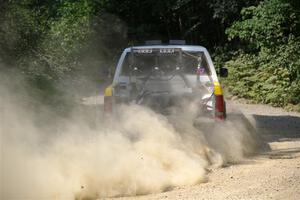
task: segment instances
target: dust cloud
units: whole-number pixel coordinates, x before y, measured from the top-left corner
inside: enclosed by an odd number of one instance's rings
[[[112,124],[99,119],[97,126],[92,126],[81,118],[83,114],[77,110],[72,116],[57,123],[42,127],[38,122],[35,110],[21,104],[26,95],[12,95],[14,91],[7,89],[2,89],[1,108],[1,161],[1,174],[0,178],[1,200],[24,199],[93,199],[104,197],[111,197],[146,194],[164,191],[177,187],[197,184],[208,181],[207,169],[224,165],[229,162],[240,162],[246,154],[253,152],[256,143],[255,138],[245,125],[230,120],[209,130],[198,128],[192,123],[196,108],[193,104],[185,105],[183,109],[176,110],[168,117],[158,114],[147,108],[135,105],[121,106],[118,119]],[[47,110],[39,110],[47,115]]]

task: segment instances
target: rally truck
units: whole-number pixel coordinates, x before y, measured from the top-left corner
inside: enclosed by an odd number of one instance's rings
[[[199,115],[215,120],[224,120],[226,117],[226,107],[221,86],[213,63],[210,54],[204,46],[188,45],[181,41],[171,41],[167,44],[162,44],[159,42],[148,42],[144,45],[140,46],[134,46],[126,48],[121,55],[115,70],[112,84],[105,89],[104,94],[104,113],[107,115],[116,115],[119,104],[136,104],[146,106],[159,113],[167,115],[170,107],[174,107],[184,100],[196,102],[199,107]],[[226,68],[221,68],[218,75],[226,77],[228,72]]]

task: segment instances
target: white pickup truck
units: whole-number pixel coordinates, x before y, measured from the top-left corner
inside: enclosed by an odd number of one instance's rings
[[[147,106],[160,113],[167,114],[169,107],[175,106],[184,99],[198,103],[202,115],[213,119],[222,120],[226,119],[226,107],[220,83],[212,60],[206,48],[199,46],[172,43],[167,45],[157,44],[141,46],[135,46],[127,48],[123,51],[116,68],[112,84],[104,90],[104,112],[110,114],[116,113],[119,104],[128,104],[132,103]],[[221,68],[220,72],[220,76],[227,76],[227,68]]]

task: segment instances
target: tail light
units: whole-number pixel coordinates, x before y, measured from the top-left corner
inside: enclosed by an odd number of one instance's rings
[[[112,86],[110,86],[106,88],[104,92],[104,113],[107,114],[111,114],[113,111],[113,90]]]
[[[214,82],[214,87],[215,103],[215,118],[220,120],[224,120],[226,117],[226,106],[223,95],[222,88],[219,82]]]

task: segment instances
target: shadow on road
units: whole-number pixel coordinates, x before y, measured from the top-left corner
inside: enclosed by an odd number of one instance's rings
[[[253,115],[256,123],[256,128],[258,132],[266,143],[269,143],[271,147],[271,151],[265,152],[265,154],[271,159],[291,159],[300,157],[300,117],[287,115],[283,116],[275,116],[257,115]]]
[[[281,116],[277,116],[257,115],[253,115],[254,118],[256,123],[256,127],[259,133],[260,133],[264,136],[267,136],[268,142],[276,141],[289,140],[289,138],[293,138],[294,141],[296,138],[300,138],[300,117],[294,116],[287,116],[289,115]]]

